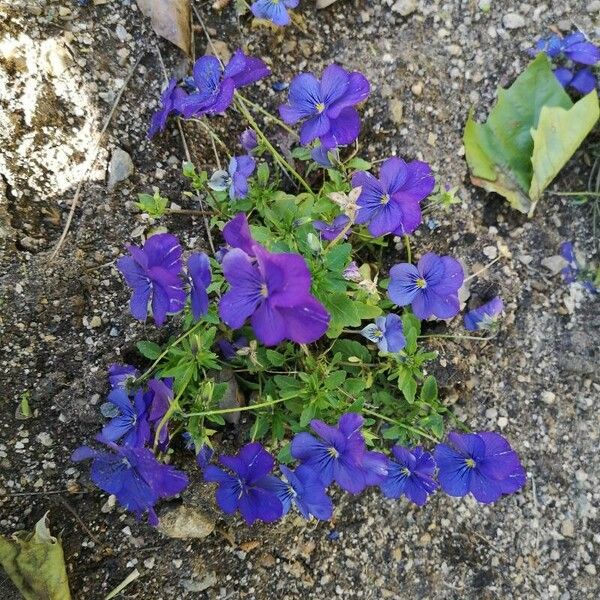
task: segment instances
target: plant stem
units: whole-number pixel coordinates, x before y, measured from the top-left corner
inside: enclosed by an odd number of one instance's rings
[[[286,401],[285,397],[269,401],[251,405],[222,409],[192,413],[183,414],[182,417],[205,416],[232,413],[234,412],[252,410],[266,407],[270,406]]]
[[[285,171],[289,173],[295,177],[301,185],[305,188],[308,193],[313,194],[312,190],[308,184],[303,178],[285,159],[272,145],[263,133],[253,117],[248,110],[244,103],[238,99],[237,103],[237,107],[260,138],[275,159]]]
[[[295,131],[284,122],[258,104],[255,103],[244,96],[238,92],[238,96],[241,101],[249,105],[256,110],[262,114],[268,119],[272,121],[292,135],[297,139],[298,135]]]
[[[204,120],[200,119],[188,119],[197,123],[209,134],[211,138],[215,141],[222,147],[229,158],[231,158],[231,155],[229,151],[227,146],[210,125],[207,124]]]
[[[410,239],[409,237],[406,233],[404,236],[404,241],[407,254],[407,259],[408,263],[412,264],[412,254],[411,250]]]
[[[166,424],[175,411],[179,408],[179,400],[186,388],[185,386],[170,403],[169,407],[163,416],[156,429],[155,432],[153,447],[155,452],[159,442],[159,437],[162,429]]]
[[[373,416],[379,418],[392,424],[400,427],[415,434],[430,440],[434,442],[434,443],[438,443],[438,439],[430,435],[422,429],[410,426],[386,416],[379,413],[370,409],[363,407],[362,412]]]
[[[465,278],[463,283],[465,283],[476,277],[490,268],[490,267],[501,259],[501,256],[498,256],[486,265],[474,273],[469,276],[470,277]]]
[[[328,250],[329,250],[333,247],[340,241],[344,240],[346,236],[347,233],[350,229],[353,224],[353,219],[350,219],[346,225],[336,238],[335,238],[328,244],[327,249]]]
[[[494,338],[496,336],[488,336],[484,337],[478,336],[469,336],[449,334],[429,334],[427,335],[418,335],[417,339],[431,338],[435,338],[456,339],[456,340],[463,339],[471,340],[486,341]]]
[[[579,192],[548,192],[549,195],[562,196],[587,196],[600,197],[600,192],[590,191],[583,191]]]

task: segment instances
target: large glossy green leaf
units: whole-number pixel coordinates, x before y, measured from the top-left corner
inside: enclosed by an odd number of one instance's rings
[[[542,191],[572,155],[597,120],[597,96],[594,91],[596,110],[595,117],[592,105],[594,99],[583,98],[573,108],[573,103],[553,74],[549,61],[545,55],[539,54],[509,89],[499,89],[497,102],[484,124],[477,123],[470,113],[464,132],[465,150],[473,184],[503,195],[515,209],[531,214]],[[578,108],[581,103],[588,107],[587,119],[581,119],[583,109]],[[534,151],[536,160],[532,162]]]

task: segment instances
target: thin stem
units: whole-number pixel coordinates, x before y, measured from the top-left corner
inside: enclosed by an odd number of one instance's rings
[[[583,191],[579,192],[548,192],[549,195],[562,196],[587,196],[600,197],[600,192],[590,191]]]
[[[188,209],[166,209],[164,214],[173,215],[178,215],[199,216],[214,215],[217,213],[214,211],[207,211]]]
[[[306,190],[308,193],[313,194],[312,189],[304,179],[285,159],[272,145],[261,130],[243,102],[238,99],[237,106],[240,111],[257,134],[270,152],[283,169],[293,175]],[[237,91],[235,95],[239,95]]]
[[[195,331],[195,330],[204,322],[200,321],[189,329],[180,336],[173,342],[169,344],[165,350],[160,354],[146,371],[140,376],[136,380],[136,384],[144,380],[151,374],[154,369],[159,363],[168,353],[170,349],[176,346]]]
[[[421,335],[417,336],[417,339],[434,338],[439,338],[461,340],[459,339],[471,340],[486,341],[494,338],[496,336],[487,336],[483,337],[479,336],[469,336],[449,334],[429,334],[427,335]]]
[[[327,249],[329,250],[333,247],[339,242],[345,239],[346,235],[350,229],[353,224],[353,219],[350,219],[343,229],[338,235],[336,238],[335,238],[328,244]]]
[[[470,277],[465,278],[463,283],[465,283],[476,277],[490,268],[490,267],[501,259],[501,256],[498,256],[498,257],[489,262],[489,263],[474,273],[469,276]]]
[[[235,407],[231,408],[213,410],[194,413],[187,413],[182,415],[183,417],[206,416],[238,412],[250,410],[253,410],[270,406],[283,402],[288,399],[284,398],[279,398],[279,399],[246,406]]]
[[[215,141],[222,147],[229,158],[231,158],[231,155],[227,146],[210,125],[201,119],[188,119],[199,124],[210,136],[212,141],[215,142]],[[215,156],[218,161],[218,156],[215,149]],[[218,165],[220,170],[220,165]]]
[[[258,104],[250,100],[238,92],[238,98],[243,102],[249,105],[253,108],[259,112],[266,118],[272,121],[292,135],[296,138],[298,138],[298,134],[290,127],[284,122]]]
[[[404,236],[404,242],[407,254],[407,259],[408,263],[412,264],[412,256],[410,240],[409,236],[406,233]]]
[[[361,412],[374,416],[413,433],[434,442],[434,443],[438,443],[438,439],[430,435],[422,429],[410,426],[386,416],[379,413],[370,409],[363,407]]]
[[[163,416],[156,429],[155,434],[153,446],[155,452],[159,442],[160,436],[161,431],[175,411],[179,408],[179,400],[183,394],[187,386],[184,386],[180,391],[174,399],[170,403],[169,407]]]

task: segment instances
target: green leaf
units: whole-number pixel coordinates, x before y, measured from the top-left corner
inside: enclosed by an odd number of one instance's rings
[[[168,199],[161,196],[157,189],[153,195],[142,193],[138,194],[138,201],[136,204],[143,212],[154,218],[158,218],[164,215],[168,203]]]
[[[311,403],[304,407],[301,414],[299,422],[301,427],[306,427],[311,420],[315,417],[316,411],[316,407],[314,403]]]
[[[292,152],[292,157],[301,161],[307,161],[311,159],[311,152],[309,148],[303,147],[296,147]]]
[[[361,302],[355,301],[356,309],[360,319],[373,319],[381,315],[383,311],[379,306],[377,306]]]
[[[356,364],[365,363],[371,363],[371,354],[366,346],[354,340],[344,339],[339,339],[332,345],[332,351],[334,354],[339,352],[345,360],[352,358],[356,358],[361,359]]]
[[[354,170],[358,170],[367,171],[371,169],[371,163],[359,157],[355,157],[348,162],[346,166],[350,169]]]
[[[0,536],[0,563],[8,576],[15,585],[19,589],[26,600],[71,600],[69,586],[61,540],[52,536],[48,528],[47,515],[44,515],[37,523],[33,533],[22,531],[13,534],[10,539]],[[8,589],[2,587],[3,591],[12,597]],[[9,597],[3,594],[5,598]]]
[[[326,253],[324,257],[324,263],[328,270],[340,273],[347,265],[352,249],[352,244],[344,243],[336,246]]]
[[[422,387],[420,397],[423,402],[430,403],[436,400],[438,396],[438,388],[436,379],[430,374],[425,380]]]
[[[257,172],[257,180],[261,187],[266,187],[269,179],[269,168],[267,162],[262,162],[258,165]]]
[[[534,146],[532,158],[533,170],[533,176],[528,194],[534,205],[541,196],[544,190],[551,182],[578,148],[598,120],[600,114],[598,100],[598,93],[594,90],[580,100],[569,111],[559,107],[543,106],[540,117],[538,127],[532,131]]]
[[[322,297],[321,300],[325,305],[331,314],[331,326],[342,328],[348,326],[359,326],[361,322],[355,302],[344,293],[335,293],[330,295]]]
[[[326,389],[330,390],[334,390],[340,387],[345,380],[347,375],[346,371],[340,370],[330,373],[325,379],[324,384]]]
[[[273,350],[267,349],[266,352],[266,356],[271,365],[279,367],[285,363],[285,356],[278,352]]]
[[[278,452],[277,457],[278,462],[285,464],[290,464],[294,460],[291,454],[291,443],[288,443]]]
[[[481,124],[474,121],[472,111],[469,116],[464,134],[464,142],[467,161],[471,172],[471,179],[474,184],[504,196],[514,208],[531,215],[544,188],[571,156],[598,119],[598,99],[595,91],[574,105],[584,104],[572,111],[573,103],[554,75],[547,57],[541,52],[508,89],[499,89],[497,102],[485,123]]]
[[[136,346],[141,355],[151,360],[155,360],[159,357],[161,353],[161,349],[159,345],[153,342],[145,340],[141,340],[136,343]]]
[[[414,402],[417,388],[417,383],[412,374],[411,370],[407,367],[401,366],[398,372],[398,387],[402,392],[406,400],[411,404]]]

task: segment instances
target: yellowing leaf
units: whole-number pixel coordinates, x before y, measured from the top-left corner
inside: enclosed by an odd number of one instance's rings
[[[181,49],[189,56],[191,55],[191,7],[190,0],[136,0],[140,10],[145,16],[150,18],[152,26],[156,34],[166,39],[176,45]]]
[[[25,532],[18,532],[12,535],[10,539],[0,536],[0,563],[11,580],[27,600],[71,600],[61,541],[51,535],[47,523],[47,516],[45,515],[38,522],[33,533]]]
[[[534,141],[534,147],[532,159],[533,173],[529,195],[533,203],[539,199],[543,191],[552,181],[581,144],[600,117],[598,95],[596,91],[592,91],[579,101],[569,110],[565,110],[559,107],[543,107],[537,129],[532,130],[532,137]]]

